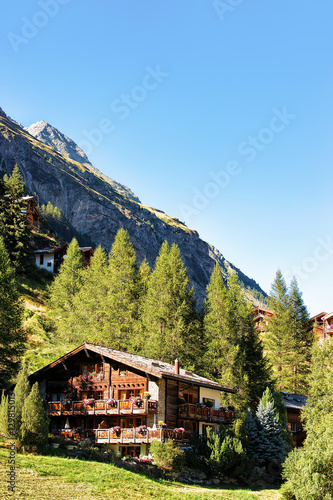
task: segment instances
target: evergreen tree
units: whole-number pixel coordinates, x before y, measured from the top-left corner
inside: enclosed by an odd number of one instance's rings
[[[204,334],[205,342],[207,347],[206,356],[207,375],[226,384],[233,385],[235,382],[233,370],[238,353],[239,348],[238,343],[239,338],[235,337],[230,325],[228,292],[224,284],[220,269],[217,262],[211,276],[210,282],[207,288],[207,298],[205,303],[204,328]]]
[[[16,439],[21,443],[22,437],[21,429],[22,421],[22,413],[24,404],[27,398],[30,393],[31,387],[28,378],[28,373],[27,368],[24,363],[21,369],[18,374],[14,391],[15,413],[15,421]]]
[[[291,322],[291,334],[293,342],[293,347],[290,356],[290,361],[293,366],[293,378],[292,382],[293,392],[303,394],[307,392],[307,376],[310,369],[311,349],[313,341],[313,331],[309,319],[309,314],[302,298],[302,293],[300,292],[296,278],[294,277],[291,282],[288,299],[288,306]]]
[[[77,240],[74,237],[68,248],[66,257],[58,273],[50,287],[50,304],[54,311],[56,328],[59,334],[65,336],[69,342],[75,340],[75,333],[76,327],[75,318],[73,314],[73,304],[74,298],[81,286],[82,280],[83,262],[82,257]]]
[[[91,259],[90,265],[85,268],[81,276],[82,281],[80,287],[74,295],[70,323],[72,326],[72,342],[79,344],[84,342],[103,343],[103,331],[107,329],[107,321],[109,315],[106,302],[108,291],[108,265],[107,254],[100,245],[95,251]]]
[[[188,275],[181,258],[179,249],[175,244],[170,248],[167,242],[163,242],[160,251],[155,263],[155,267],[149,279],[147,293],[143,304],[142,323],[145,339],[145,343],[143,347],[143,354],[172,363],[177,357],[183,365],[192,370],[195,365],[198,354],[201,350],[200,341],[198,337],[199,324],[195,307],[194,290],[190,287]]]
[[[327,500],[332,498],[333,472],[333,394],[332,390],[333,382],[333,344],[328,342],[320,347],[316,345],[313,349],[311,371],[309,379],[310,386],[309,391],[309,397],[302,413],[307,434],[303,447],[294,451],[288,455],[284,468],[284,475],[287,481],[283,488],[284,498],[293,498],[297,500]]]
[[[2,393],[0,405],[0,435],[2,434],[6,437],[8,437],[8,397],[4,394],[4,390]]]
[[[266,408],[263,407],[262,402],[260,402],[256,413],[256,417],[259,423],[260,437],[259,445],[257,451],[257,460],[258,464],[267,466],[272,461],[279,463],[283,462],[285,458],[285,444],[283,439],[281,427],[277,420],[275,409],[272,403],[268,401]]]
[[[285,444],[287,450],[290,451],[292,447],[292,434],[288,428],[287,413],[286,408],[284,404],[283,398],[280,392],[272,392],[268,386],[263,394],[261,401],[265,410],[267,407],[268,403],[271,403],[275,412],[277,421],[281,425],[282,433]]]
[[[293,385],[293,366],[292,355],[294,348],[294,344],[291,329],[292,328],[291,315],[289,309],[289,298],[285,281],[282,275],[281,271],[277,271],[275,280],[272,286],[271,293],[269,299],[269,306],[274,312],[273,316],[269,319],[269,326],[265,346],[268,357],[272,365],[277,382],[277,386],[278,390],[286,390],[292,393]]]
[[[261,437],[261,427],[257,418],[253,416],[250,410],[247,413],[244,426],[247,446],[247,454],[248,458],[256,463],[258,455],[258,450],[260,445]]]
[[[107,306],[109,313],[108,320],[103,335],[109,345],[116,349],[129,351],[133,342],[133,333],[137,319],[138,309],[138,267],[136,261],[136,255],[127,231],[122,228],[117,232],[109,257]]]
[[[13,266],[18,273],[23,274],[31,270],[33,263],[33,259],[31,237],[31,228],[25,214],[26,208],[26,203],[22,198],[24,191],[24,183],[17,164],[14,168],[11,176],[4,176],[4,182],[0,182],[0,236],[3,240]]]
[[[23,354],[26,340],[24,332],[21,326],[23,307],[19,299],[19,294],[14,271],[11,265],[8,254],[5,248],[2,238],[0,238],[0,288],[1,292],[0,309],[0,387],[5,387],[15,373],[19,364],[21,355]]]
[[[21,443],[24,448],[41,450],[46,445],[48,436],[49,418],[45,415],[43,402],[39,394],[38,383],[36,382],[33,386],[30,393],[26,399],[23,406],[22,413],[21,436],[22,436]]]
[[[237,408],[239,418],[243,419],[249,406],[254,410],[257,405],[263,390],[270,381],[270,371],[266,361],[263,356],[263,347],[254,326],[249,306],[242,293],[236,273],[229,277],[227,289],[224,285],[219,266],[216,265],[207,288],[207,299],[205,305],[204,327],[205,337],[207,343],[206,366],[212,370],[206,374],[217,379],[221,383],[237,388],[237,394],[228,395],[225,402],[231,404]]]

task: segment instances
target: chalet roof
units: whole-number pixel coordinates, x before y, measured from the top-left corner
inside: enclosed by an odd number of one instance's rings
[[[32,378],[38,378],[50,369],[60,364],[62,364],[68,359],[81,351],[90,351],[143,372],[159,378],[168,378],[185,382],[204,387],[215,389],[226,392],[235,393],[234,389],[222,385],[209,379],[205,378],[186,370],[179,368],[179,374],[175,374],[175,366],[165,362],[158,360],[105,347],[93,344],[85,343],[51,363],[43,368],[32,374]]]
[[[318,314],[312,317],[311,317],[309,321],[314,321],[318,318],[322,319],[326,314],[327,316],[327,312],[322,312]]]
[[[326,320],[327,320],[333,317],[333,312],[327,314],[321,319]]]
[[[301,410],[304,406],[306,402],[307,398],[307,396],[296,394],[290,394],[286,392],[282,391],[281,392],[284,402],[286,408],[289,409]]]
[[[48,248],[36,250],[33,252],[36,254],[52,254],[57,252],[67,247],[68,245],[66,244],[60,247],[52,248]]]
[[[252,313],[250,314],[255,314],[257,312],[262,311],[273,315],[274,313],[274,312],[266,307],[262,306],[256,306],[252,308],[250,312]]]
[[[81,252],[85,252],[89,250],[92,250],[92,247],[79,247],[79,248]]]

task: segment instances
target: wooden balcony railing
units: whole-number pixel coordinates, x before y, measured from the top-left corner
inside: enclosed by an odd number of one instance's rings
[[[180,404],[178,410],[178,418],[191,418],[205,421],[210,422],[223,423],[231,423],[233,416],[233,412],[225,409],[219,409],[209,408],[199,404],[184,403],[186,404]]]
[[[112,403],[102,400],[95,401],[90,404],[86,404],[82,401],[71,401],[67,402],[63,401],[53,402],[46,402],[47,410],[49,416],[64,415],[68,416],[73,415],[111,415],[136,414],[141,415],[158,413],[157,412],[158,401],[143,399],[141,404],[136,404],[128,400],[116,400]]]
[[[111,427],[111,429],[98,429],[95,431],[96,443],[101,444],[120,444],[150,443],[155,440],[159,441],[163,441],[168,438],[178,441],[189,440],[191,433],[189,432],[176,432],[170,429],[148,429],[142,433],[136,428],[122,428],[116,434]]]

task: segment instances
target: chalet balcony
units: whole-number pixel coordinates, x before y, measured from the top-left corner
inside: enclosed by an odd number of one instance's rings
[[[92,401],[92,402],[88,404],[83,401],[69,401],[47,402],[47,411],[49,416],[74,416],[97,415],[105,416],[108,415],[145,415],[158,413],[157,412],[158,401],[144,399],[139,402],[135,403],[130,400],[103,400]]]
[[[147,429],[142,432],[137,428],[124,428],[120,429],[116,433],[114,427],[110,429],[99,429],[95,430],[95,442],[98,444],[133,444],[150,443],[154,441],[163,441],[169,438],[179,442],[189,441],[191,434],[190,432],[177,432],[176,430],[166,429]]]
[[[185,419],[189,419],[187,418],[214,423],[231,423],[233,416],[233,412],[222,408],[218,409],[210,408],[201,404],[196,404],[187,403],[183,404],[180,404],[178,408],[178,418]]]

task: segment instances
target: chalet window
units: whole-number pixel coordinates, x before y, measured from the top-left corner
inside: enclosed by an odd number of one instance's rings
[[[42,265],[44,264],[44,255],[42,254],[41,253],[40,257],[39,261],[40,260],[39,264]]]
[[[51,267],[52,264],[50,260],[47,264],[47,267]]]
[[[103,400],[103,391],[97,391],[96,394],[96,399],[99,400]]]

